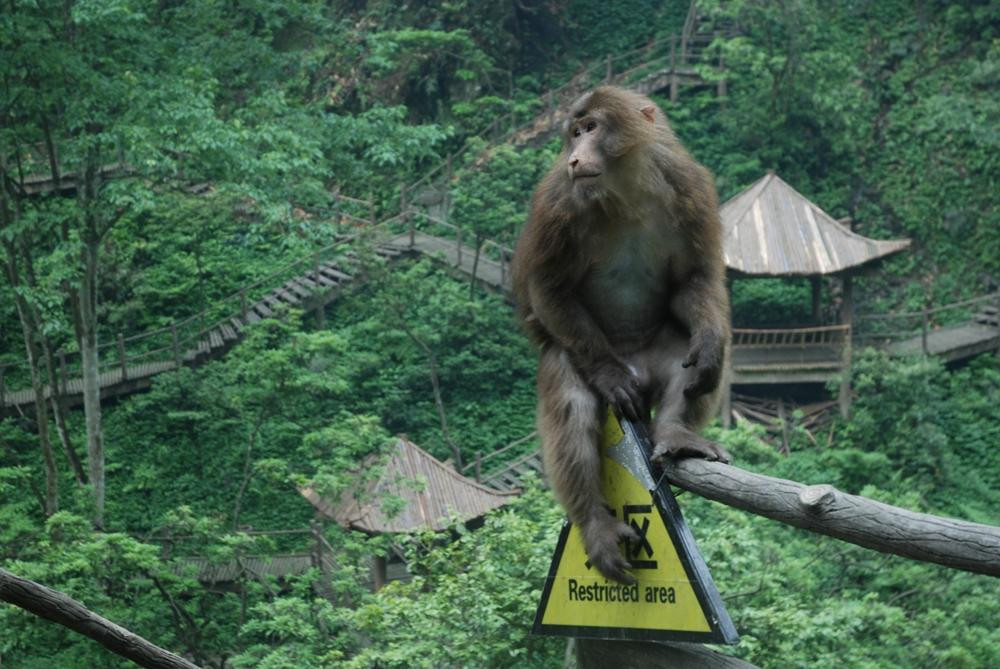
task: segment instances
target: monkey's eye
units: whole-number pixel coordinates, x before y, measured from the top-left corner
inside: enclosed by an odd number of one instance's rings
[[[595,121],[589,121],[586,126],[586,132],[590,132],[594,130],[595,129],[597,125]]]
[[[579,127],[578,126],[574,128],[573,133],[572,132],[573,137],[578,137],[581,135],[581,131]]]

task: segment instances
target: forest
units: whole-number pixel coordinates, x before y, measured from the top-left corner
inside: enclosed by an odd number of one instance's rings
[[[750,410],[705,429],[741,469],[809,484],[823,484],[908,510],[1000,526],[1000,345],[960,357],[933,354],[927,342],[963,322],[1000,329],[1000,3],[989,0],[696,0],[554,0],[402,2],[379,0],[6,0],[0,16],[0,570],[44,585],[199,667],[220,669],[512,667],[574,667],[566,639],[532,634],[532,622],[565,514],[535,468],[525,468],[501,508],[441,531],[361,532],[318,514],[303,490],[338,500],[380,476],[401,437],[485,487],[511,463],[534,455],[537,352],[516,321],[504,284],[535,186],[561,152],[561,137],[549,128],[572,96],[607,80],[626,86],[671,74],[649,93],[691,154],[711,171],[722,203],[773,172],[834,219],[867,238],[911,242],[854,280],[849,365],[825,382],[734,388]],[[759,667],[976,669],[1000,666],[1000,579],[878,552],[807,532],[684,492],[677,499],[740,636],[740,644],[715,648]],[[91,639],[0,600],[0,666],[12,669],[136,666]],[[733,327],[769,328],[828,322],[845,297],[840,279],[792,277],[731,281]],[[879,342],[922,339],[923,347],[901,355]],[[413,235],[443,244],[441,253],[410,249]],[[373,588],[373,565],[389,563],[388,584]],[[847,417],[835,409],[844,382],[852,395]],[[398,496],[364,501],[398,514]]]

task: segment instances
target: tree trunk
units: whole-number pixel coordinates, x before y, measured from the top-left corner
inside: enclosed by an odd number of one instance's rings
[[[40,446],[42,451],[46,482],[44,514],[49,517],[59,509],[58,474],[49,431],[47,407],[44,392],[44,388],[39,367],[41,363],[37,344],[28,312],[29,308],[24,299],[17,295],[15,301],[21,325],[30,370],[31,384],[34,396],[35,417]]]
[[[478,268],[483,240],[483,236],[478,232],[475,237],[475,246],[473,264],[470,282],[470,299],[474,298],[474,293],[477,277]]]
[[[95,156],[89,156],[86,162],[79,197],[85,220],[82,241],[81,257],[83,274],[79,288],[73,301],[76,311],[74,320],[82,364],[83,393],[87,446],[89,477],[94,499],[94,526],[101,528],[104,524],[105,488],[105,459],[101,421],[98,338],[97,331],[98,274],[101,233],[95,209],[98,173],[98,164]]]
[[[95,507],[93,521],[96,527],[103,527],[105,498],[105,458],[102,435],[99,375],[99,358],[97,332],[96,296],[97,272],[97,242],[88,240],[84,248],[84,275],[79,291],[79,329],[77,333],[82,362],[83,394],[87,444],[89,479],[92,487]]]

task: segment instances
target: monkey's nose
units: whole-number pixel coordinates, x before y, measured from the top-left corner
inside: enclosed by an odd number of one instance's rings
[[[569,162],[569,165],[571,169],[575,169],[578,165],[579,163],[579,159],[575,158],[571,158]]]

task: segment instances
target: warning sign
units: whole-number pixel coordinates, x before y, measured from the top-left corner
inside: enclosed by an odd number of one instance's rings
[[[609,414],[602,441],[602,490],[612,511],[635,531],[640,539],[631,546],[622,546],[637,582],[629,586],[608,579],[589,564],[579,529],[568,522],[562,530],[535,619],[534,632],[538,634],[614,639],[696,641],[735,644],[739,638],[668,484],[653,479],[649,443],[643,426],[621,421]]]

